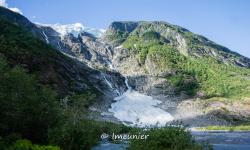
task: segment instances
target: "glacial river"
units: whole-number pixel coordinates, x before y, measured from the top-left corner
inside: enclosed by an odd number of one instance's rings
[[[206,142],[211,144],[212,145],[214,150],[250,150],[250,132],[207,132],[193,131],[192,134],[197,142]],[[92,149],[93,150],[125,150],[127,145],[128,144],[114,144],[106,142],[102,142],[104,143],[101,143]]]

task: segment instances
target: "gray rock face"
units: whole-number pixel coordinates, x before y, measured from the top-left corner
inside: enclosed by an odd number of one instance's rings
[[[39,38],[51,45],[62,52],[83,62],[94,68],[107,67],[110,65],[110,61],[109,61],[112,56],[112,51],[111,46],[104,43],[95,37],[91,34],[86,32],[81,32],[76,38],[75,36],[71,34],[61,35],[54,30],[52,28],[39,25],[36,26],[40,29],[41,29],[44,36]]]
[[[128,36],[133,35],[138,35],[140,38],[145,32],[153,31],[159,34],[163,37],[168,41],[169,41],[171,45],[177,48],[179,52],[187,56],[187,55],[196,57],[200,58],[205,57],[212,57],[223,63],[236,65],[238,66],[250,68],[250,59],[230,50],[227,48],[217,44],[213,42],[202,36],[194,34],[186,29],[181,27],[164,22],[156,21],[153,22],[116,22],[112,23],[108,29],[103,37],[105,41],[106,41],[114,46],[121,45],[125,41]]]
[[[165,67],[158,64],[149,57],[146,57],[145,64],[141,65],[136,51],[136,44],[133,51],[123,48],[123,43],[129,36],[134,35],[139,37],[143,37],[144,33],[152,31],[158,34],[162,37],[167,41],[169,45],[176,47],[178,51],[184,55],[189,56],[196,58],[200,58],[211,57],[216,59],[220,62],[233,65],[250,68],[250,59],[230,50],[211,41],[204,37],[192,33],[186,29],[165,22],[155,21],[153,22],[113,22],[108,29],[102,38],[106,42],[114,47],[112,61],[113,65],[120,73],[129,77],[129,81],[134,88],[142,92],[150,94],[155,93],[172,93],[173,89],[170,85],[166,83],[165,77],[170,74],[174,74],[173,70],[169,70]],[[166,86],[161,86],[162,88],[158,85],[164,85]]]
[[[137,27],[139,23],[137,22],[124,21],[122,22],[115,22],[111,23],[111,24],[108,28],[108,30],[107,30],[102,38],[105,42],[114,45],[112,46],[116,46],[120,44],[128,37],[129,33],[130,33]]]
[[[109,30],[118,31],[126,32],[129,33],[133,31],[138,25],[140,23],[136,22],[127,21],[123,21],[121,22],[112,22],[110,26],[109,25]]]
[[[131,35],[135,34],[140,36],[149,31],[153,31],[157,33],[167,41],[171,45],[177,48],[178,51],[184,55],[202,58],[203,57],[212,57],[217,59],[217,60],[227,64],[231,64],[243,67],[249,67],[250,63],[249,59],[234,52],[211,41],[202,36],[196,35],[181,27],[164,22],[155,21],[153,22],[113,22],[105,33],[101,38],[97,38],[87,32],[83,32],[76,37],[70,34],[62,36],[51,28],[50,27],[38,26],[39,30],[43,35],[41,39],[65,53],[71,57],[75,58],[88,65],[94,68],[104,70],[110,70],[111,63],[116,70],[122,74],[129,77],[129,81],[136,90],[149,94],[156,95],[160,93],[165,94],[173,94],[173,87],[167,83],[165,77],[174,73],[166,68],[158,66],[154,61],[147,57],[143,66],[139,63],[135,53],[128,50],[122,47],[122,43]],[[194,43],[197,45],[190,45]]]
[[[112,56],[112,51],[111,46],[106,44],[102,42],[92,35],[88,33],[84,32],[80,33],[78,37],[74,37],[73,35],[69,34],[62,37],[56,33],[53,29],[48,30],[49,27],[40,27],[46,35],[43,38],[43,40],[48,41],[48,43],[76,61],[80,65],[85,64],[90,67],[89,70],[97,70],[93,72],[90,79],[88,79],[90,83],[105,95],[109,95],[114,97],[123,92],[127,89],[124,83],[125,78],[118,73],[104,70],[109,70],[110,64],[110,59]],[[112,87],[109,85],[112,84]],[[46,36],[48,39],[46,40]]]
[[[121,47],[117,48],[113,48],[115,52],[113,56],[112,63],[115,69],[123,75],[127,76],[129,85],[134,89],[141,92],[141,93],[145,93],[149,95],[170,95],[174,94],[174,91],[172,86],[168,83],[166,81],[165,77],[168,72],[158,70],[158,69],[157,65],[152,62],[152,63],[149,61],[144,64],[146,64],[145,66],[141,66],[137,58],[126,49]],[[150,69],[146,69],[147,66]]]
[[[0,7],[0,17],[5,19],[10,22],[14,23],[17,25],[30,32],[36,37],[40,39],[71,58],[63,57],[58,57],[64,55],[58,55],[57,60],[53,60],[57,66],[55,69],[60,76],[60,80],[56,83],[59,88],[62,96],[71,92],[81,92],[85,90],[90,89],[93,87],[105,95],[107,95],[110,97],[114,97],[126,90],[125,78],[116,72],[105,70],[105,72],[95,68],[109,66],[109,58],[111,57],[112,53],[110,46],[103,43],[91,34],[83,32],[76,37],[71,34],[69,34],[62,36],[52,28],[47,26],[37,25],[32,23],[28,19],[21,15],[13,12],[6,8]],[[53,73],[54,70],[48,67],[43,69],[49,74],[43,74],[41,75],[45,82],[49,82],[46,77]],[[110,82],[112,83],[112,87],[109,86]],[[31,63],[26,65],[32,65]]]

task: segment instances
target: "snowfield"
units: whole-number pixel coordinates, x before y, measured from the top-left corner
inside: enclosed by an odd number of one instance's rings
[[[105,31],[104,29],[98,29],[86,27],[81,24],[82,23],[66,24],[47,24],[35,23],[42,26],[48,26],[52,28],[59,33],[62,37],[68,34],[72,34],[73,36],[77,38],[79,34],[83,32],[87,32],[90,33],[96,37],[101,37],[102,35]]]

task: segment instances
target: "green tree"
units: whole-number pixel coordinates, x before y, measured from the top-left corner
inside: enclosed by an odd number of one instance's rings
[[[0,110],[1,108],[0,117],[0,131],[1,135],[6,136],[12,133],[19,133],[25,137],[25,138],[32,139],[32,141],[41,142],[46,142],[47,137],[48,129],[54,125],[57,120],[58,110],[58,106],[59,106],[57,102],[56,93],[49,88],[38,83],[34,76],[27,74],[25,70],[20,67],[9,68],[4,58],[0,56],[0,70],[1,74],[0,79]]]

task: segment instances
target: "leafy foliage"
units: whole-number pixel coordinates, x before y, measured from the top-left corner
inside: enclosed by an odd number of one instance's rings
[[[134,139],[130,141],[130,145],[128,149],[131,150],[137,150],[141,149],[146,150],[192,150],[201,150],[202,146],[197,144],[192,140],[192,136],[189,132],[185,131],[185,127],[177,127],[165,126],[167,127],[159,128],[154,128],[143,131],[139,130],[134,133],[135,135],[135,133],[143,135],[150,135],[144,140],[140,140]]]
[[[0,140],[0,146],[1,146],[0,150],[60,150],[60,148],[56,146],[49,146],[41,145],[33,144],[28,140],[18,140],[13,143],[9,144],[5,141],[4,140]]]
[[[243,125],[229,126],[209,126],[197,128],[197,129],[202,131],[205,130],[203,131],[212,130],[218,130],[222,131],[220,130],[233,131],[250,131],[250,126],[248,122],[248,125]]]
[[[34,37],[31,33],[17,25],[12,23],[0,16],[0,43],[1,47],[0,50],[0,54],[3,54],[6,58],[8,62],[11,67],[19,65],[26,69],[28,73],[34,74],[40,83],[44,84],[49,85],[54,89],[55,89],[59,96],[63,97],[69,93],[75,91],[71,87],[75,86],[76,82],[76,78],[72,75],[72,71],[77,69],[72,69],[75,65],[74,61],[65,56],[61,53],[45,43],[37,38]],[[66,74],[65,72],[70,72]]]
[[[191,56],[185,56],[179,52],[176,48],[166,43],[156,42],[157,41],[149,42],[145,42],[142,38],[135,34],[131,34],[128,38],[123,44],[123,46],[131,51],[136,52],[134,53],[138,56],[140,64],[144,65],[147,58],[152,63],[154,63],[157,67],[157,69],[163,72],[166,71],[171,73],[165,78],[175,87],[177,92],[185,91],[187,94],[192,95],[199,91],[207,98],[217,96],[221,97],[225,97],[233,99],[239,99],[250,96],[250,79],[249,77],[250,73],[249,69],[237,67],[232,65],[228,65],[220,62],[215,59],[217,58],[207,57],[199,58]],[[189,32],[185,32],[190,41],[194,45],[199,46],[201,41]],[[151,38],[156,38],[157,36],[150,32],[148,36]],[[223,52],[227,50],[221,51]]]
[[[62,107],[62,111],[61,113],[62,117],[58,125],[54,128],[50,130],[49,135],[50,144],[51,143],[58,145],[65,150],[91,149],[93,145],[97,144],[102,133],[109,133],[116,132],[114,133],[124,132],[129,130],[129,128],[122,125],[117,125],[112,123],[100,122],[87,119],[87,107],[89,106],[89,102],[93,101],[95,98],[95,94],[89,93],[91,92],[87,92],[80,95],[74,95],[63,99],[61,103]]]
[[[58,108],[59,105],[57,104],[56,93],[49,88],[38,83],[36,79],[32,76],[28,75],[25,70],[20,67],[9,68],[6,63],[5,59],[2,57],[0,57],[0,72],[2,72],[0,78],[0,106],[1,110],[0,115],[0,131],[1,135],[6,135],[17,132],[21,134],[25,137],[33,140],[39,142],[45,142],[47,134],[46,133],[49,127],[53,125],[57,120]]]

